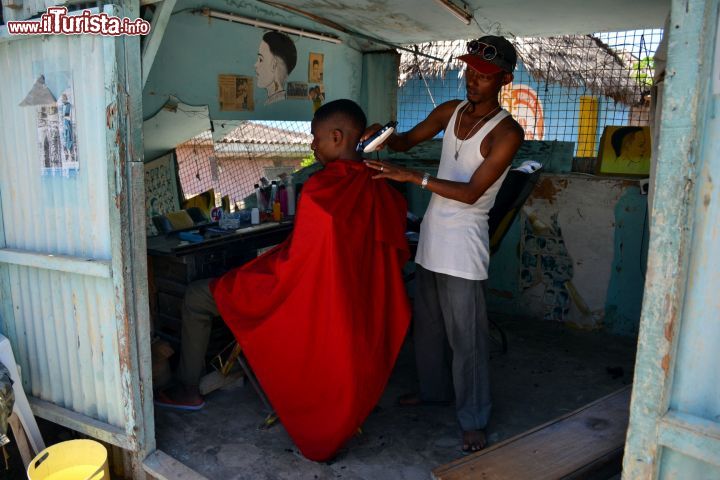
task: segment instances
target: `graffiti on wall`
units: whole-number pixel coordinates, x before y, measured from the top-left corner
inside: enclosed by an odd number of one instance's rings
[[[525,134],[525,140],[544,140],[544,117],[542,103],[539,99],[536,91],[528,85],[511,83],[502,88],[501,94],[501,105],[512,114],[524,130]]]
[[[521,223],[521,234],[520,251],[521,255],[520,286],[521,290],[525,290],[538,284],[542,283],[544,287],[543,301],[544,307],[544,320],[562,321],[569,311],[571,300],[571,293],[568,289],[568,285],[573,277],[573,262],[567,250],[557,218],[557,214],[553,214],[550,226],[543,223],[534,218],[523,215]]]

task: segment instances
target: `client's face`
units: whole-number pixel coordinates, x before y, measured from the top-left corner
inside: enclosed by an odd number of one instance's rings
[[[329,161],[336,159],[337,145],[335,136],[329,122],[325,121],[325,122],[313,120],[311,124],[311,133],[313,137],[311,148],[317,161],[324,165]]]

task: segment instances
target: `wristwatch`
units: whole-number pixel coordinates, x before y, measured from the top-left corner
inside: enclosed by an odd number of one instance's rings
[[[420,186],[422,189],[426,189],[430,175],[427,171],[423,175],[422,180]]]

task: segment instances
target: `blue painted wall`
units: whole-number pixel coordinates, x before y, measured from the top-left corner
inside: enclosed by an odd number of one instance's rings
[[[255,111],[220,111],[218,100],[218,74],[228,74],[255,77],[254,65],[257,58],[258,47],[266,30],[197,15],[183,9],[202,7],[185,5],[177,6],[171,18],[143,91],[143,114],[146,119],[162,108],[170,94],[178,97],[182,102],[193,105],[208,105],[211,119],[311,120],[313,114],[312,101],[290,99],[263,106],[266,94],[265,89],[254,88]],[[322,41],[289,35],[295,42],[298,55],[297,64],[287,81],[308,82],[308,53],[313,52],[324,54],[324,73],[326,99],[348,98],[359,100],[362,66],[362,53],[344,44],[337,45]],[[225,11],[231,11],[253,18],[260,16],[258,7],[242,2],[239,7],[216,1],[212,8]],[[288,17],[275,13],[277,22],[292,25],[302,23],[297,16]],[[273,18],[269,13],[263,12],[262,18]],[[306,27],[318,31],[317,23]]]
[[[565,260],[571,262],[572,266],[568,273],[578,296],[574,297],[561,281],[559,285],[553,284],[550,290],[556,293],[555,301],[569,294],[572,301],[556,305],[563,308],[559,314],[548,316],[547,306],[554,303],[547,295],[548,291],[544,275],[538,292],[535,281],[527,284],[527,278],[522,276],[524,269],[529,267],[521,262],[521,253],[530,251],[521,247],[521,219],[526,220],[524,215],[515,219],[490,262],[487,299],[489,310],[493,312],[568,322],[581,328],[600,329],[626,336],[637,335],[643,296],[648,234],[646,213],[647,196],[641,195],[637,184],[632,180],[572,174],[544,174],[538,186],[526,203],[526,207],[548,225],[552,225],[551,217],[558,218],[567,254]],[[413,186],[406,189],[409,208],[416,215],[423,216],[430,198],[430,193]],[[404,161],[408,166],[432,173],[436,171],[432,163],[415,160]],[[538,280],[545,273],[544,266],[542,272],[530,269]],[[579,307],[578,298],[585,304],[586,312]],[[433,149],[427,149],[428,158],[432,157]],[[528,150],[542,152],[541,148]],[[537,157],[547,163],[548,159]],[[542,142],[525,142],[531,144]]]
[[[647,196],[641,195],[638,186],[621,186],[622,180],[617,185],[608,189],[607,198],[614,198],[613,189],[622,188],[622,193],[613,206],[614,225],[608,225],[612,230],[613,246],[603,258],[595,258],[577,244],[578,237],[583,238],[583,233],[578,231],[579,226],[567,222],[569,207],[559,205],[544,207],[553,212],[566,211],[561,216],[566,218],[562,234],[570,234],[575,241],[572,246],[568,245],[570,257],[577,268],[596,268],[604,270],[607,265],[611,265],[608,284],[598,284],[594,287],[599,291],[606,289],[604,312],[595,323],[577,324],[585,328],[601,328],[609,332],[627,336],[637,336],[641,310],[645,277],[645,261],[647,254]],[[534,297],[525,295],[520,281],[522,266],[520,255],[521,218],[517,218],[510,228],[498,250],[491,258],[488,285],[488,308],[492,311],[512,315],[527,315],[531,311],[536,313],[543,310],[532,304]],[[586,284],[580,296],[588,293]],[[589,231],[587,235],[598,234]]]
[[[630,187],[615,205],[615,230],[613,267],[611,271],[611,278],[608,289],[604,323],[607,330],[613,333],[629,335],[636,335],[638,331],[644,288],[648,237],[647,196],[641,195],[638,187]]]
[[[557,140],[577,142],[578,124],[579,98],[584,95],[593,95],[584,89],[564,87],[534,80],[520,61],[515,72],[514,83],[528,85],[536,91],[541,102],[544,114],[544,140]],[[399,131],[407,131],[428,115],[434,107],[428,90],[430,90],[436,106],[453,99],[465,98],[465,78],[459,78],[460,70],[447,71],[445,78],[417,79],[410,80],[399,89]],[[624,125],[628,122],[629,108],[625,105],[617,103],[611,98],[600,96],[598,108],[600,112],[596,139],[599,142],[605,123],[616,125]]]

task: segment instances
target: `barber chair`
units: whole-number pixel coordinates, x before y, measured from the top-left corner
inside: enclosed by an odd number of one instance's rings
[[[538,182],[542,166],[536,162],[525,162],[522,166],[509,171],[497,195],[495,203],[489,214],[489,230],[491,255],[497,250],[501,242],[523,205]],[[233,362],[237,361],[269,413],[258,428],[263,429],[269,428],[277,422],[278,418],[237,343],[232,343],[232,351],[221,367],[222,374],[227,375]],[[422,220],[408,211],[406,231],[413,260],[417,249],[419,228]],[[502,353],[507,353],[507,340],[505,332],[494,322],[490,320],[491,339],[500,345]],[[404,278],[406,283],[413,279],[415,275],[413,271]]]
[[[497,251],[501,242],[537,183],[543,166],[535,161],[526,161],[520,166],[509,171],[499,190],[493,207],[490,211],[488,221],[489,225],[490,247],[491,255]],[[407,222],[407,236],[411,253],[411,260],[413,260],[417,249],[419,229],[422,220],[408,211]],[[506,353],[508,347],[506,334],[496,322],[489,320],[491,339],[500,346],[501,353]],[[412,272],[404,277],[406,283],[414,279],[416,273]]]
[[[536,162],[526,162],[519,167],[509,171],[498,193],[493,207],[488,214],[491,256],[498,249],[501,242],[537,183],[543,166]]]

